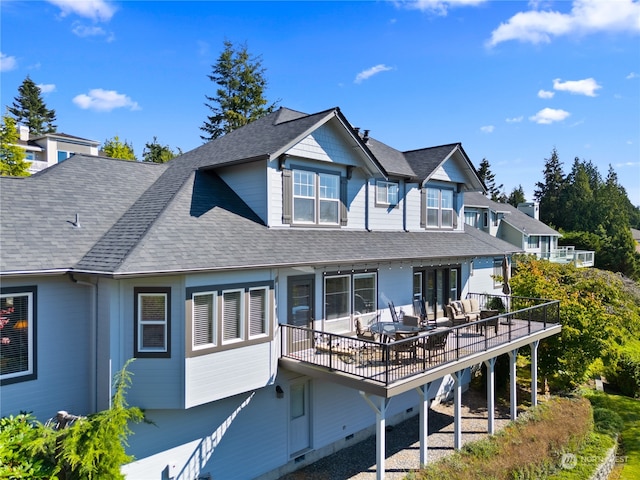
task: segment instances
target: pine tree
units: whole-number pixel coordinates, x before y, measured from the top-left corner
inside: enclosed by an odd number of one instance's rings
[[[487,189],[489,195],[492,200],[497,202],[505,200],[505,195],[501,193],[504,184],[496,185],[495,178],[495,174],[491,173],[490,165],[489,161],[484,157],[479,166],[478,173],[479,178],[481,179]]]
[[[264,95],[267,84],[261,58],[250,56],[246,44],[236,49],[228,39],[224,44],[224,49],[213,68],[213,73],[207,77],[217,84],[216,96],[205,96],[209,103],[204,103],[212,112],[200,129],[207,134],[200,137],[204,140],[209,141],[224,135],[257,119],[273,111],[277,101],[267,106],[268,102]]]
[[[167,145],[162,145],[157,141],[157,137],[153,136],[153,141],[145,144],[145,148],[143,151],[143,162],[162,163],[166,163],[178,155],[182,154],[180,147],[177,154]]]
[[[518,204],[526,202],[526,197],[522,185],[517,186],[519,187],[513,189],[507,199],[507,203],[517,208]]]
[[[29,127],[30,133],[34,135],[41,135],[56,132],[57,127],[54,124],[56,117],[55,111],[47,108],[42,98],[40,89],[31,79],[28,75],[18,89],[19,95],[15,97],[12,106],[8,107],[8,111],[13,117],[17,123],[22,124]]]
[[[31,163],[25,160],[25,151],[17,145],[19,136],[14,119],[8,115],[2,116],[2,124],[0,124],[0,175],[5,176],[29,176],[28,169]]]
[[[561,163],[558,156],[557,151],[554,146],[550,159],[545,159],[544,178],[544,182],[537,182],[534,194],[534,199],[539,202],[540,208],[540,220],[544,223],[557,228],[563,228],[563,212],[561,202],[564,188],[566,183]]]

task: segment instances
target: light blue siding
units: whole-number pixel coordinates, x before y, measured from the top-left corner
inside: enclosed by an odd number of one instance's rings
[[[218,174],[253,211],[266,223],[268,216],[267,207],[267,175],[266,162],[262,161],[227,167],[217,171]]]

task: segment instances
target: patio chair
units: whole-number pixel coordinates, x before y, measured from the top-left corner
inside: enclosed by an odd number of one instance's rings
[[[377,337],[375,332],[374,332],[369,329],[365,329],[362,324],[361,318],[356,318],[355,324],[356,330],[356,334],[357,338],[365,340],[377,341]]]
[[[432,356],[439,354],[439,353],[443,355],[443,361],[446,361],[446,348],[448,337],[450,332],[449,330],[445,330],[440,332],[434,332],[429,335],[425,343],[425,347],[428,353],[428,359],[431,364]]]
[[[421,323],[427,323],[427,319],[426,306],[424,300],[425,299],[414,299],[413,301],[414,315],[418,316],[420,319]]]
[[[410,359],[415,361],[417,357],[417,343],[416,341],[419,333],[415,332],[408,333],[402,332],[395,332],[395,342],[403,341],[402,343],[394,344],[393,349],[396,361],[400,361],[400,353],[410,353]],[[414,339],[412,340],[406,340],[408,339]]]
[[[468,321],[468,317],[463,313],[457,313],[452,305],[446,305],[445,308],[448,317],[450,321],[452,326],[464,325]]]
[[[396,310],[393,302],[389,302],[388,305],[391,315],[392,319],[394,323],[400,323],[400,319]]]

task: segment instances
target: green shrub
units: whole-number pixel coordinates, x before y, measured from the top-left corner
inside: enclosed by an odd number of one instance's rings
[[[634,351],[625,349],[621,353],[614,365],[609,368],[607,372],[607,379],[612,383],[617,386],[621,393],[632,398],[640,397],[640,355]]]
[[[620,432],[624,426],[624,422],[618,413],[609,409],[600,407],[594,407],[593,410],[594,423],[596,432],[608,435],[615,438]]]

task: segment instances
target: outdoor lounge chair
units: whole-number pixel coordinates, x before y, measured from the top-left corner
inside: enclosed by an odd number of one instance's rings
[[[462,325],[468,322],[468,317],[463,313],[457,313],[452,305],[446,305],[445,308],[448,317],[450,321],[452,326]]]

